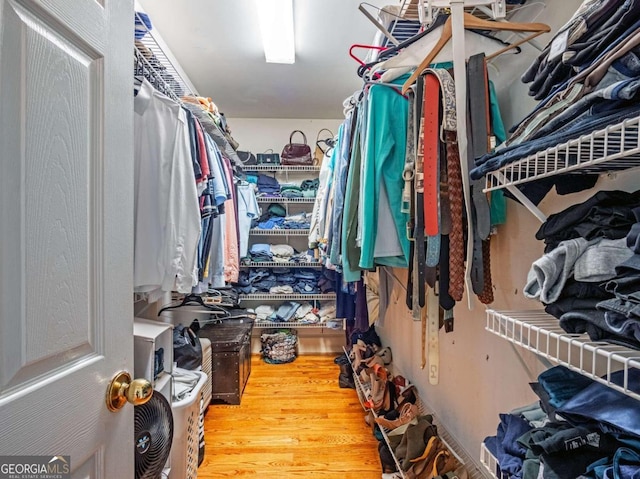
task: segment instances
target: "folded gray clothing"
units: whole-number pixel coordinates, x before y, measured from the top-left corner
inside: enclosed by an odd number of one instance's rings
[[[599,238],[589,241],[581,238],[562,241],[557,247],[533,263],[528,275],[524,291],[525,296],[533,299],[538,298],[545,304],[554,303],[560,296],[565,284],[573,274],[576,280],[583,281],[597,282],[615,277],[615,266],[627,259],[633,254],[626,246],[625,239],[611,240]]]
[[[294,316],[296,311],[301,305],[296,302],[291,301],[289,302],[285,302],[280,305],[275,314],[277,320],[282,321],[290,321]]]
[[[626,238],[616,240],[608,239],[602,239],[598,243],[587,248],[583,254],[575,264],[574,276],[577,281],[594,282],[605,281],[616,277],[616,267],[627,260],[634,254],[632,250],[627,247]]]
[[[265,320],[270,318],[275,312],[274,308],[270,305],[261,305],[255,308],[255,313],[258,320]]]

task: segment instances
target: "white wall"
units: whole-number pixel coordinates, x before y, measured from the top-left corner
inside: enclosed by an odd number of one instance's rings
[[[543,368],[537,357],[484,330],[486,318],[485,306],[476,301],[472,310],[468,310],[466,297],[455,307],[455,331],[447,334],[440,329],[440,382],[436,387],[429,384],[427,370],[421,369],[421,322],[413,322],[405,304],[406,270],[394,269],[394,288],[390,306],[382,325],[378,325],[377,330],[385,344],[391,347],[396,368],[417,385],[423,399],[432,409],[438,421],[445,426],[470,457],[478,461],[481,441],[487,436],[495,435],[498,422],[498,414],[537,400],[527,384],[534,381]],[[543,244],[533,237],[541,223],[535,217],[519,204],[509,200],[507,223],[498,228],[498,234],[492,237],[491,257],[495,302],[489,307],[499,310],[543,309],[541,304],[523,297],[522,292],[531,263],[543,254]],[[522,55],[504,55],[489,71],[498,86],[500,103],[507,128],[531,110],[535,102],[525,94],[529,87],[519,82],[520,75],[538,53],[532,47],[526,47]],[[539,207],[547,216],[594,195],[597,188],[635,190],[640,177],[637,172],[601,178],[595,189],[568,196],[558,196],[551,192]],[[566,2],[548,2],[544,10],[536,4],[528,11],[534,16],[517,20],[545,22],[557,29],[570,17],[581,2],[577,0]],[[546,39],[539,42],[544,46],[550,40]]]
[[[235,140],[239,142],[239,149],[256,153],[263,152],[268,149],[273,149],[275,153],[280,153],[285,144],[289,142],[290,133],[294,130],[300,130],[304,132],[313,153],[317,136],[320,129],[327,128],[336,134],[343,119],[328,120],[324,119],[280,119],[228,118],[228,123]],[[327,329],[299,329],[299,354],[335,354],[341,352],[345,341],[344,331]],[[292,237],[288,240],[278,237],[266,237],[267,242],[277,243],[282,242],[290,243],[299,250],[306,248],[306,238]],[[252,345],[252,352],[257,355],[260,351],[260,330],[254,330]],[[306,173],[291,178],[292,181],[308,178]],[[252,242],[265,241],[265,237],[251,238]],[[293,141],[300,142],[302,137],[297,133]]]
[[[308,143],[311,147],[313,153],[315,149],[315,142],[320,129],[327,128],[336,134],[343,119],[328,120],[324,119],[279,119],[229,118],[228,123],[234,138],[240,145],[238,149],[255,153],[263,152],[268,149],[273,149],[275,153],[280,153],[285,144],[289,142],[290,133],[294,130],[300,130],[306,135]],[[300,142],[302,137],[297,133],[294,138],[294,142]]]

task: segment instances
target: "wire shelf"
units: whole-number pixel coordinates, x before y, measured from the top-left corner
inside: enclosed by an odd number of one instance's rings
[[[344,320],[329,320],[342,323],[342,325],[339,329],[337,328],[329,327],[326,322],[310,323],[300,322],[296,321],[282,322],[271,321],[266,320],[254,321],[254,328],[279,328],[312,329],[325,329],[338,330],[342,331],[344,328]]]
[[[271,203],[275,202],[289,204],[315,204],[315,197],[309,198],[308,197],[304,198],[298,198],[276,197],[257,197],[257,203]]]
[[[431,414],[434,418],[433,424],[437,425],[438,436],[451,453],[467,470],[469,479],[480,479],[488,476],[475,463],[472,459],[455,439],[448,431],[446,427],[435,421],[435,414],[432,413],[432,408],[420,398],[417,403],[420,415]],[[370,410],[363,405],[371,393],[368,385],[362,382],[351,360],[350,364],[353,371],[353,376],[357,394],[363,410],[368,411]],[[389,439],[388,432],[384,427],[379,427],[383,437],[388,446],[397,468],[398,473],[403,479],[407,477],[404,473],[391,445]],[[343,347],[344,354],[349,358],[349,352]],[[378,417],[376,413],[372,411],[374,417]],[[392,370],[391,364],[386,369]]]
[[[488,309],[487,314],[486,330],[542,357],[568,368],[640,401],[640,395],[629,388],[628,377],[629,369],[640,368],[640,351],[625,347],[604,342],[593,341],[586,335],[570,334],[561,329],[556,318],[542,311],[496,311]],[[622,385],[611,382],[611,374],[620,370],[624,370],[624,379]]]
[[[517,5],[506,5],[504,0],[465,0],[464,4],[467,11],[473,11],[473,14],[481,18],[488,19],[503,17],[509,12],[517,7]],[[419,0],[406,0],[401,7],[401,17],[408,19],[418,20],[420,16],[419,11]],[[432,0],[432,6],[435,8],[447,8],[451,6],[451,0]],[[487,15],[474,10],[477,6],[491,6],[495,12],[494,15]],[[429,1],[425,0],[425,9]]]
[[[291,262],[250,262],[239,265],[242,268],[271,268],[275,267],[286,268],[322,268],[322,264],[318,262],[297,262],[299,263]]]
[[[276,301],[299,300],[314,301],[335,300],[336,296],[335,293],[323,294],[280,294],[258,293],[252,294],[240,294],[239,299],[243,301]]]
[[[498,474],[499,468],[499,464],[497,458],[489,451],[484,442],[481,444],[480,463],[484,466],[491,477],[497,479],[508,479],[508,475],[502,473]]]
[[[159,89],[165,94],[170,97],[175,101],[180,102],[180,96],[198,96],[197,92],[188,80],[186,80],[180,70],[161,46],[155,37],[153,32],[148,30],[144,22],[136,12],[136,16],[138,20],[136,27],[147,31],[142,38],[135,40],[134,55],[134,59],[137,71],[134,73],[143,75],[153,82],[155,87]]]
[[[640,166],[640,117],[628,119],[539,152],[535,153],[487,174],[485,192],[516,185],[560,174],[573,173],[578,174],[599,173],[625,170]]]
[[[250,231],[250,235],[259,235],[282,236],[308,236],[310,231],[309,229],[283,229],[285,228],[277,229],[269,229],[251,228]]]
[[[244,165],[243,168],[244,171],[256,171],[297,172],[320,172],[320,166],[294,166],[272,165]]]

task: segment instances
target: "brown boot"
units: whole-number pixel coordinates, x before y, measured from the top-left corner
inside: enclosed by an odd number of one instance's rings
[[[389,430],[394,429],[400,426],[409,422],[414,418],[418,416],[419,411],[417,406],[409,403],[405,403],[401,408],[399,412],[400,414],[398,419],[393,420],[389,420],[381,416],[376,418],[376,422],[381,426]]]

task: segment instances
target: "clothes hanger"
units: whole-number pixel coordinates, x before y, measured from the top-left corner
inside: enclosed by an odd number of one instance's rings
[[[385,57],[384,59],[380,58],[375,61],[361,65],[358,69],[358,75],[362,78],[365,72],[385,59],[388,59],[389,56],[399,52],[405,48],[411,45],[433,31],[436,28],[442,25],[446,21],[447,15],[438,15],[429,27],[416,35],[392,47],[387,47],[379,57]]]
[[[424,58],[435,46],[443,33],[445,23],[450,15],[441,15],[435,19],[440,19],[435,27],[401,52],[383,61],[372,68],[373,71],[384,71],[380,79],[386,82],[392,81],[406,73],[410,73],[421,63]],[[467,57],[479,53],[484,53],[488,55],[510,45],[497,37],[490,35],[489,30],[479,30],[469,29],[464,31],[464,37],[465,53]],[[453,57],[452,46],[449,42],[437,54],[432,63],[450,62]],[[520,47],[515,47],[516,54],[520,51]]]
[[[388,49],[387,47],[372,45],[356,44],[352,44],[349,50],[349,55],[356,61],[361,65],[366,65],[366,63],[355,55],[353,52],[356,48],[372,50],[384,51]]]
[[[362,96],[371,86],[375,85],[382,86],[390,88],[405,99],[409,98],[401,90],[399,86],[394,84],[378,81],[365,79],[363,89],[360,98],[362,98]]]
[[[383,51],[387,50],[387,47],[372,45],[356,44],[352,44],[349,50],[349,56],[360,64],[358,71],[359,72],[361,68],[367,65],[364,61],[357,57],[353,52],[356,48],[363,49]],[[379,78],[380,74],[376,74],[375,78]],[[359,76],[363,76],[360,73]]]
[[[508,50],[542,34],[550,31],[550,27],[547,24],[537,23],[498,22],[481,19],[465,12],[463,15],[464,25],[465,29],[470,29],[500,31],[534,32],[533,34],[498,52],[502,53]],[[402,90],[404,94],[411,85],[415,82],[417,78],[429,65],[437,55],[452,37],[452,22],[450,16],[445,23],[440,38],[437,43],[416,69],[403,86]],[[494,52],[491,57],[496,55]]]
[[[170,310],[174,310],[186,306],[200,306],[209,312],[221,313],[222,317],[228,317],[229,315],[228,311],[218,306],[213,304],[206,304],[200,295],[192,294],[187,294],[185,296],[180,304],[168,306],[161,308],[157,315],[160,316],[162,312]]]

